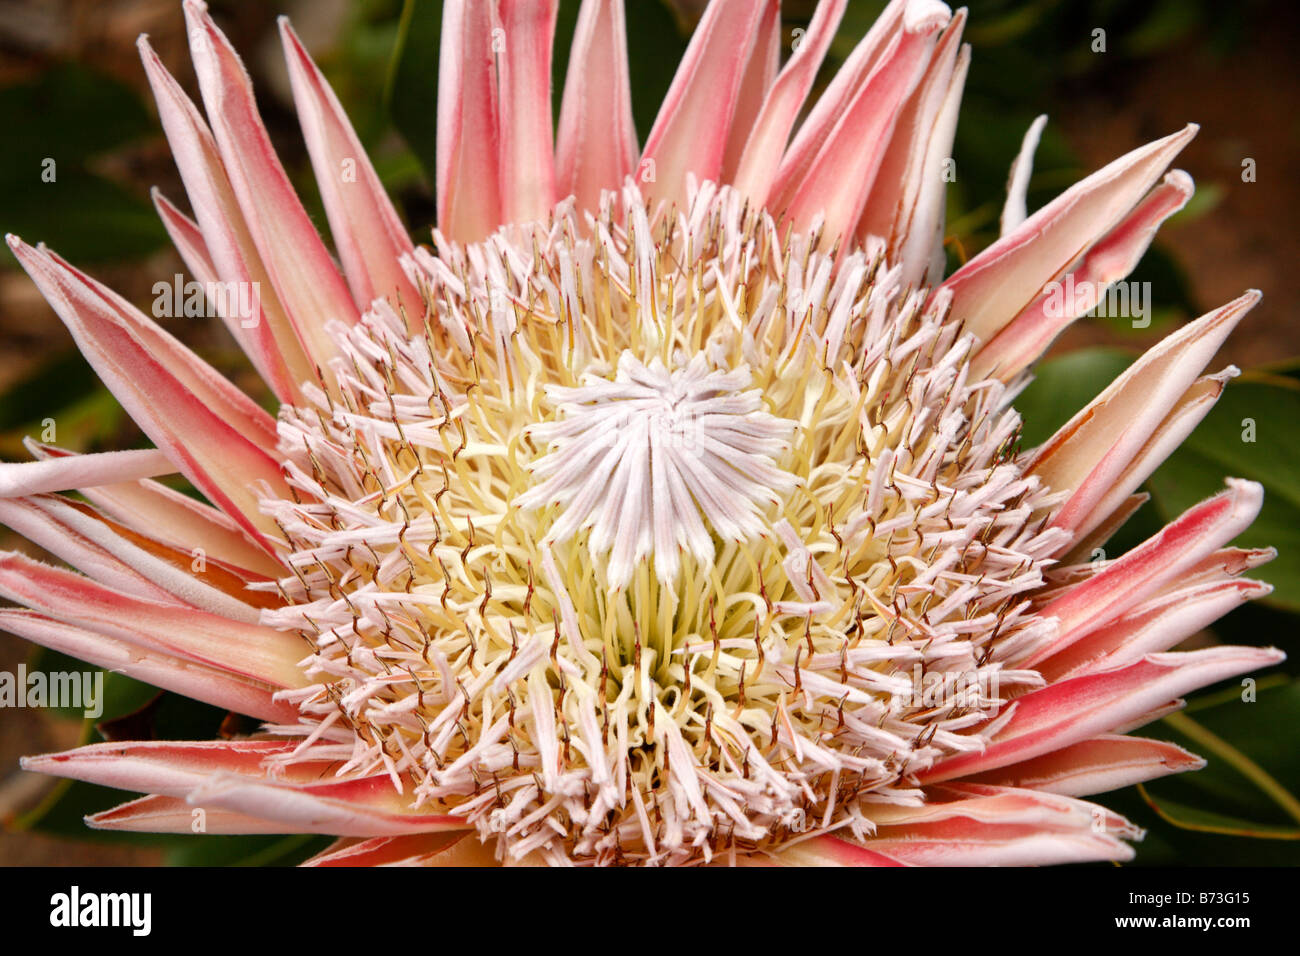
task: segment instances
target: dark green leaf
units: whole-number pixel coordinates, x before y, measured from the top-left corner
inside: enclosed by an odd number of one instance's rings
[[[87,262],[135,257],[159,247],[167,238],[148,201],[91,172],[86,164],[98,155],[156,131],[150,116],[135,93],[115,80],[82,66],[61,63],[42,72],[34,82],[10,86],[0,91],[0,127],[5,130],[4,149],[0,150],[0,229],[21,235],[30,242],[45,241],[67,258]],[[17,267],[11,256],[2,259],[6,268]]]
[[[441,40],[442,0],[405,0],[389,75],[386,99],[394,124],[410,146],[424,168],[430,184],[436,181],[436,128],[439,55]]]
[[[1167,720],[1139,730],[1142,736],[1172,741],[1207,758],[1207,766],[1199,771],[1163,778],[1145,785],[1150,797],[1181,823],[1287,833],[1298,825],[1276,802],[1227,761],[1186,736]],[[1190,702],[1186,715],[1251,761],[1294,794],[1300,787],[1300,753],[1287,729],[1300,723],[1300,683],[1266,676],[1258,678],[1255,701],[1242,700],[1242,684],[1232,681],[1222,693]],[[1288,839],[1254,839],[1182,828],[1160,817],[1133,787],[1097,799],[1150,830],[1146,840],[1138,846],[1138,862],[1158,866],[1206,860],[1221,865],[1295,865],[1300,862],[1300,841]]]
[[[638,0],[626,5],[629,69],[634,119],[640,142],[644,144],[686,48],[687,39],[667,4],[659,0]]]
[[[54,159],[57,171],[79,165],[94,156],[156,131],[142,102],[133,91],[114,79],[78,64],[59,64],[41,72],[35,82],[0,88],[0,119],[5,131],[5,148],[0,151],[0,180],[8,184],[22,183],[34,188],[40,186],[43,160]]]
[[[333,838],[304,834],[258,836],[213,836],[200,834],[181,838],[181,842],[168,851],[167,864],[175,866],[295,866],[328,846]]]
[[[36,425],[59,410],[92,393],[101,387],[92,367],[78,351],[71,348],[35,370],[0,395],[0,432]]]
[[[0,228],[18,235],[30,243],[44,242],[68,260],[83,264],[140,257],[162,246],[168,240],[165,231],[148,201],[129,192],[115,183],[72,165],[58,164],[55,182],[43,182],[37,172],[19,182],[0,180]],[[1,259],[7,267],[17,268],[16,260],[9,254]]]
[[[1148,803],[1162,819],[1180,829],[1206,833],[1255,839],[1300,840],[1300,828],[1257,823],[1239,818],[1193,807],[1189,807],[1171,800],[1157,799],[1145,792],[1146,788],[1140,788],[1146,797]]]

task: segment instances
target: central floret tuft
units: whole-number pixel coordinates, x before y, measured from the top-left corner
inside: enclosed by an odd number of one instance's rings
[[[686,550],[702,565],[712,561],[717,550],[709,530],[729,540],[749,541],[767,529],[762,513],[793,488],[796,479],[775,464],[787,451],[795,423],[767,414],[747,368],[726,372],[712,370],[702,354],[695,354],[685,367],[670,372],[657,355],[646,365],[624,350],[612,382],[591,375],[582,387],[547,386],[547,396],[556,403],[561,419],[530,428],[532,439],[553,449],[531,469],[539,484],[516,500],[521,508],[561,505],[561,514],[547,536],[548,543],[564,542],[586,529],[593,558],[611,551],[606,579],[611,586],[624,587],[631,579],[635,564],[653,553],[657,578],[665,584],[675,581],[681,567],[678,549]]]

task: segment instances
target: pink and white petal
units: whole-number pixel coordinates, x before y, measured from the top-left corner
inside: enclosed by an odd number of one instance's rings
[[[344,839],[304,863],[307,867],[431,866],[438,867],[499,867],[491,847],[481,843],[475,833],[418,833],[409,835],[378,837],[359,841]]]
[[[1124,817],[1081,800],[1031,789],[995,785],[981,782],[962,781],[930,788],[925,803],[917,806],[885,805],[873,809],[871,816],[879,829],[916,828],[959,820],[984,824],[1026,826],[1038,829],[1067,832],[1090,828],[1100,815],[1107,831],[1132,838],[1140,835],[1140,831]]]
[[[482,240],[501,224],[500,170],[497,79],[495,61],[496,3],[471,0],[448,0],[444,3],[440,51],[437,120],[436,195],[439,228],[449,239],[467,243]]]
[[[1085,259],[1089,280],[1101,286],[1106,286],[1127,276],[1146,252],[1163,222],[1185,207],[1196,190],[1192,177],[1183,170],[1176,169],[1169,172],[1123,220],[1089,251]]]
[[[207,14],[205,5],[197,0],[186,0],[184,5],[196,75],[222,162],[247,226],[272,285],[310,359],[323,370],[337,349],[324,326],[331,320],[353,325],[360,316],[346,285],[290,183],[261,120],[248,75],[233,47]]]
[[[301,639],[285,632],[254,624],[247,624],[177,604],[156,602],[123,594],[70,571],[45,565],[14,552],[0,552],[0,595],[47,616],[87,628],[128,643],[260,681],[280,689],[302,687],[308,682],[298,664],[308,650]]]
[[[556,189],[551,99],[551,57],[559,0],[498,0],[504,47],[499,58],[501,215],[506,224],[546,220],[557,200]]]
[[[1171,743],[1122,735],[1102,735],[1038,757],[978,775],[973,779],[988,784],[1023,788],[1075,797],[1103,793],[1177,773],[1198,770],[1205,766],[1205,760]]]
[[[226,835],[281,834],[289,832],[283,824],[261,820],[241,814],[215,809],[208,811],[204,809],[201,817],[197,815],[200,811],[180,798],[152,795],[133,800],[110,809],[85,817],[85,823],[92,829],[121,832]]]
[[[865,845],[910,863],[936,865],[1036,865],[1097,859],[1129,859],[1133,851],[1118,838],[1140,839],[1143,833],[1124,818],[1101,807],[1069,797],[1034,790],[977,783],[962,783],[934,789],[924,805],[917,807],[886,807],[872,813],[877,823],[876,833]]]
[[[88,454],[21,463],[0,462],[0,498],[12,497],[135,481],[175,473],[177,469],[166,453],[157,448]]]
[[[711,3],[694,32],[646,142],[640,162],[642,189],[652,207],[661,202],[683,205],[687,197],[687,177],[692,174],[697,181],[718,181],[747,63],[755,48],[768,0],[734,0],[728,3]]]
[[[1102,547],[1129,518],[1143,505],[1150,500],[1150,493],[1140,492],[1129,496],[1090,532],[1079,540],[1060,560],[1062,567],[1104,558],[1104,551]]]
[[[632,112],[625,21],[623,0],[583,0],[575,31],[562,100],[556,144],[556,173],[557,199],[575,195],[578,210],[599,210],[601,190],[617,190],[636,167],[638,148]]]
[[[1075,536],[1088,535],[1118,509],[1157,468],[1175,451],[1200,423],[1219,399],[1228,381],[1239,374],[1237,367],[1229,366],[1225,371],[1197,379],[1178,400],[1147,441],[1117,475],[1109,476],[1110,487],[1102,490],[1099,498],[1084,515],[1076,518]]]
[[[61,752],[21,758],[20,764],[23,769],[119,789],[172,797],[183,798],[214,773],[260,780],[268,773],[269,762],[292,753],[295,745],[292,741],[265,739],[238,740],[113,742],[91,744]],[[326,771],[328,764],[289,764],[285,771],[296,779],[310,779]]]
[[[1228,547],[1208,552],[1193,562],[1180,564],[1181,572],[1171,586],[1181,588],[1220,581],[1262,565],[1276,557],[1277,551],[1273,548],[1255,549]],[[1072,587],[1089,580],[1099,567],[1103,569],[1115,562],[1100,562],[1094,567],[1061,568],[1059,572],[1051,572],[1070,576],[1070,583],[1061,585],[1044,592],[1054,597],[1064,596]],[[1164,595],[1168,591],[1144,585],[1143,596]],[[1198,544],[1198,554],[1203,551]],[[1161,584],[1167,583],[1163,578]]]
[[[412,243],[336,95],[295,34],[287,17],[279,18],[279,27],[297,112],[335,244],[355,305],[363,311],[377,298],[386,298],[394,308],[422,311],[422,299],[400,264],[400,257],[413,251]]]
[[[773,852],[769,858],[774,864],[783,866],[862,867],[896,867],[906,865],[898,860],[879,851],[868,848],[850,839],[844,839],[831,835],[824,835],[797,842]]]
[[[197,223],[187,217],[155,187],[150,193],[159,216],[194,280],[202,285],[208,307],[216,312],[267,384],[281,401],[292,401],[296,395],[296,387],[275,343],[261,297],[261,288],[271,291],[269,282],[255,291],[251,282],[236,280],[224,283],[207,247],[202,231]],[[188,299],[188,293],[178,289],[175,300]],[[241,297],[243,289],[250,291]]]
[[[872,860],[898,861],[906,865],[1028,865],[1091,860],[1127,860],[1133,853],[1120,838],[1139,839],[1142,833],[1124,818],[1092,804],[1048,793],[978,783],[938,788],[923,806],[881,806],[871,809],[877,832],[861,843],[822,837],[829,863],[838,851],[850,863],[860,850],[868,866]],[[808,844],[802,842],[776,856],[784,856]]]
[[[159,116],[201,232],[205,248],[219,279],[237,290],[248,290],[248,301],[256,304],[251,316],[241,316],[230,329],[262,377],[282,402],[297,400],[301,384],[317,377],[299,336],[279,300],[250,233],[214,139],[200,113],[142,36],[137,45],[157,104]],[[192,238],[183,234],[178,248],[194,271]]]
[[[385,775],[338,781],[298,783],[223,773],[209,776],[185,797],[192,805],[222,809],[292,826],[295,832],[309,832],[358,837],[396,836],[418,833],[468,830],[471,826],[462,818],[413,810],[409,796],[397,793],[389,776]]]
[[[1007,186],[1007,196],[1000,219],[1000,234],[1005,236],[1020,226],[1027,217],[1027,190],[1032,175],[1033,159],[1048,118],[1045,113],[1035,118],[1025,133],[1020,150],[1010,169]]]
[[[125,533],[86,505],[53,495],[0,500],[0,521],[29,540],[66,561],[103,585],[149,600],[193,607],[246,623],[257,623],[260,610],[244,599],[250,592],[244,591],[244,582],[214,566],[211,576],[191,572],[192,560],[189,554],[176,555],[141,536]]]
[[[1113,620],[1159,592],[1166,584],[1176,581],[1242,532],[1251,523],[1262,505],[1263,491],[1258,483],[1229,479],[1227,491],[1197,504],[1141,545],[1113,561],[1081,583],[1069,587],[1043,605],[1038,614],[1058,619],[1057,631],[1017,664],[1033,667],[1068,647],[1091,631]]]
[[[217,269],[207,248],[206,242],[198,224],[187,216],[155,186],[151,188],[150,195],[160,219],[172,242],[194,279],[203,284],[219,281]],[[222,315],[223,320],[227,320],[228,316]],[[234,329],[230,331],[238,336]]]
[[[946,12],[911,24],[905,19],[904,28],[883,52],[875,70],[869,75],[828,135],[819,152],[797,181],[788,178],[784,164],[774,187],[769,207],[781,209],[798,230],[811,230],[818,219],[824,220],[824,235],[830,243],[852,239],[903,107],[919,82],[934,50],[936,32],[948,24]]]
[[[50,497],[34,497],[0,499],[0,522],[26,539],[77,568],[101,584],[135,596],[162,602],[177,603],[174,595],[126,563],[109,548],[104,546],[111,533],[104,525],[93,529],[93,519],[75,512],[70,502]]]
[[[274,575],[261,574],[208,555],[198,548],[172,544],[145,531],[141,531],[119,522],[87,503],[69,499],[64,503],[81,522],[90,522],[87,537],[104,539],[105,548],[127,564],[144,574],[150,575],[175,598],[194,607],[236,620],[243,620],[247,612],[240,605],[261,609],[279,608],[284,598],[275,590]],[[239,604],[228,603],[227,598]]]
[[[952,315],[981,341],[988,341],[1027,306],[1048,282],[1056,278],[1126,216],[1163,173],[1174,157],[1198,130],[1191,124],[1183,130],[1131,152],[1078,183],[965,264],[941,286],[953,294]]]
[[[151,188],[150,195],[160,219],[170,238],[192,276],[202,284],[218,280],[217,271],[206,245],[206,241],[198,224],[187,216],[155,186]]]
[[[947,92],[929,142],[915,205],[907,225],[899,259],[904,265],[899,279],[911,285],[923,284],[934,286],[940,283],[947,267],[944,243],[947,192],[944,173],[952,150],[965,83],[971,60],[970,45],[961,45]],[[928,252],[928,266],[923,267]]]
[[[974,824],[963,821],[950,821],[922,828],[906,829],[872,838],[867,844],[870,849],[914,866],[1038,866],[1107,861],[1125,862],[1133,858],[1134,851],[1128,844],[1113,836],[1085,829],[1069,832],[1041,831],[1029,826]]]
[[[467,836],[445,833],[419,833],[403,836],[390,836],[369,838],[341,837],[328,848],[302,863],[306,867],[363,867],[417,865],[420,857],[432,854]]]
[[[1258,567],[1272,560],[1278,555],[1275,548],[1249,549],[1230,547],[1218,550],[1188,567],[1179,578],[1180,586],[1185,587],[1221,581],[1226,576],[1234,576]]]
[[[1018,763],[1124,727],[1183,694],[1230,677],[1277,663],[1286,656],[1276,649],[1225,646],[1183,653],[1152,654],[1137,662],[1111,670],[1061,681],[1015,699],[1009,720],[983,751],[957,755],[916,774],[923,785],[952,780]]]
[[[156,482],[147,481],[129,485],[109,485],[91,489],[83,488],[79,491],[102,511],[136,533],[153,537],[161,543],[189,554],[192,561],[200,558],[210,566],[219,566],[249,583],[269,581],[283,576],[286,569],[277,559],[251,540],[249,535],[217,509]]]
[[[1186,206],[1196,190],[1192,177],[1183,170],[1175,169],[1168,173],[1121,223],[1090,251],[1085,260],[1093,281],[1104,286],[1117,281],[1130,273],[1145,253],[1163,222]]]
[[[910,261],[902,252],[923,194],[945,188],[942,161],[950,156],[957,112],[969,57],[960,56],[966,12],[959,9],[945,29],[918,85],[903,107],[856,229],[860,244],[873,235],[887,240],[888,261],[903,263],[908,274],[901,277],[904,285],[914,285],[922,281],[940,225],[933,217],[928,195],[921,219],[914,224],[926,241],[907,246],[916,259]]]
[[[9,608],[0,610],[0,628],[40,645],[113,672],[120,673],[153,686],[231,711],[267,721],[292,724],[297,718],[297,709],[292,705],[274,700],[272,695],[280,688],[183,658],[149,649],[25,610]]]
[[[274,418],[195,353],[116,293],[44,247],[34,250],[14,237],[10,244],[20,262],[43,292],[53,284],[82,311],[81,321],[86,324],[92,315],[101,322],[110,323],[134,340],[135,347],[165,368],[166,372],[249,442],[267,451],[275,449],[278,439]]]
[[[1141,714],[1111,729],[1111,734],[1124,735],[1184,709],[1188,703],[1185,698],[1177,698]]]
[[[49,253],[35,249],[10,236],[9,243],[22,264],[75,337],[81,351],[136,423],[198,489],[252,534],[276,531],[273,523],[260,513],[257,496],[250,485],[264,481],[272,490],[288,495],[278,462],[240,428],[253,428],[247,419],[228,420],[222,413],[234,414],[229,407],[216,402],[210,389],[197,393],[150,353],[154,342],[145,343],[121,315],[120,299]],[[192,383],[196,381],[193,371],[185,376]],[[174,367],[178,357],[168,356]]]
[[[1050,681],[1109,669],[1134,662],[1149,654],[1169,650],[1246,602],[1270,594],[1272,586],[1263,582],[1230,578],[1177,589],[1134,609],[1113,623],[1097,629],[1039,665],[1037,669]]]
[[[764,207],[777,173],[793,128],[845,11],[847,0],[821,0],[798,47],[773,83],[752,126],[736,169],[731,179],[734,186],[756,207]]]
[[[243,815],[220,810],[204,811],[202,817],[197,816],[199,810],[179,798],[151,795],[134,800],[83,818],[91,829],[121,832],[184,834],[199,833],[214,835],[280,834],[288,832],[282,824],[272,823]]]
[[[124,475],[118,480],[72,486],[105,514],[138,533],[151,536],[175,548],[202,551],[206,560],[219,563],[246,580],[280,578],[286,570],[277,558],[254,541],[237,523],[215,508],[157,482]],[[79,459],[100,457],[96,455],[82,455],[27,440],[25,444],[35,457],[48,461],[66,461],[71,468]],[[133,451],[109,454],[138,454]],[[0,466],[1,477],[6,466]]]
[[[1052,518],[1052,526],[1083,534],[1108,513],[1095,514],[1100,502],[1110,495],[1113,508],[1122,499],[1111,494],[1116,482],[1151,439],[1245,314],[1261,299],[1254,290],[1172,333],[1142,356],[1036,450],[1025,468],[1027,472],[1040,477],[1051,489],[1071,494]],[[1126,498],[1137,485],[1122,493]]]
[[[891,0],[822,93],[812,105],[807,116],[799,126],[780,161],[774,176],[768,177],[766,208],[783,208],[776,199],[804,177],[835,126],[846,112],[862,86],[877,66],[882,54],[903,27],[904,13],[910,9],[913,18],[924,15],[927,7],[936,11],[938,6],[923,0]],[[808,90],[804,90],[796,103],[792,94],[782,105],[783,125],[795,123]],[[815,80],[816,68],[807,64],[811,74],[802,77],[810,85]],[[780,150],[774,135],[763,144]]]
[[[729,183],[738,171],[746,144],[780,68],[781,48],[781,19],[780,0],[767,0],[762,13],[757,35],[742,75],[723,158],[719,182]]]
[[[1109,286],[1127,276],[1145,253],[1162,222],[1185,206],[1195,189],[1191,177],[1180,170],[1174,170],[1113,230],[1084,256],[1081,263],[1056,287],[1049,288],[989,341],[981,345],[974,362],[974,374],[982,377],[994,374],[1008,382],[1043,354],[1061,331],[1100,302]],[[1064,289],[1074,290],[1068,300],[1063,293]]]

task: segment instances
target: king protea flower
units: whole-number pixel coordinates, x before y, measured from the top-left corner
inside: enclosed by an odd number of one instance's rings
[[[1129,858],[1136,827],[1083,797],[1203,764],[1169,743],[1126,734],[1176,707],[1180,694],[1280,660],[1277,650],[1222,646],[1176,654],[1171,647],[1267,586],[1238,576],[1272,555],[1226,547],[1259,511],[1261,487],[1237,480],[1126,555],[1094,561],[1096,548],[1144,501],[1138,486],[1206,413],[1234,371],[1201,373],[1257,294],[1253,292],[1184,327],[1151,350],[1042,447],[1022,452],[1014,398],[1050,341],[1093,302],[1062,306],[1045,289],[1054,279],[1099,288],[1127,276],[1161,222],[1189,199],[1190,177],[1166,167],[1196,131],[1191,126],[1122,157],[1027,217],[1024,198],[1037,127],[1013,169],[1000,240],[943,279],[943,182],[968,61],[961,12],[930,0],[896,0],[797,124],[846,2],[825,0],[784,66],[777,0],[728,0],[708,6],[645,145],[633,130],[621,0],[583,0],[555,134],[548,90],[556,0],[448,0],[442,34],[436,176],[439,222],[430,246],[413,246],[326,82],[285,22],[280,23],[295,99],[339,262],[307,217],[272,149],[239,58],[197,0],[184,4],[206,120],[142,39],[139,45],[195,219],[159,195],[157,209],[196,279],[260,291],[252,318],[225,304],[223,317],[281,406],[275,419],[132,305],[45,248],[8,242],[98,372],[156,447],[87,456],[32,443],[34,462],[2,466],[0,519],[85,574],[7,553],[0,561],[0,624],[40,644],[261,721],[259,733],[235,739],[104,743],[25,760],[26,768],[148,794],[87,821],[105,829],[186,832],[200,807],[209,833],[325,833],[340,839],[314,863],[1036,863]],[[208,498],[206,505],[152,480],[176,472]]]

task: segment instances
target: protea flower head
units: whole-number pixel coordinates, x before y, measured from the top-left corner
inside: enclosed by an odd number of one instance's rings
[[[1189,199],[1191,178],[1168,168],[1195,126],[1128,153],[1028,216],[1024,198],[1037,126],[1013,169],[1000,240],[943,278],[943,183],[969,56],[960,39],[966,15],[931,0],[895,0],[798,124],[846,0],[825,0],[784,66],[777,0],[719,0],[708,6],[644,146],[632,128],[622,0],[583,0],[556,133],[548,87],[556,0],[450,0],[445,4],[437,124],[437,225],[430,245],[412,245],[337,101],[285,21],[281,26],[293,91],[340,265],[310,223],[271,146],[238,57],[197,0],[184,3],[206,120],[142,39],[140,48],[195,219],[158,195],[158,210],[195,278],[259,292],[251,316],[226,304],[222,316],[281,405],[274,419],[133,306],[45,248],[8,242],[98,372],[157,448],[85,456],[32,443],[34,462],[2,466],[0,519],[85,574],[7,553],[0,562],[1,625],[46,646],[264,722],[253,736],[189,742],[111,742],[26,760],[27,768],[148,794],[88,820],[96,828],[188,832],[198,806],[211,833],[309,832],[339,837],[314,863],[1036,863],[1129,858],[1136,827],[1082,797],[1202,765],[1178,746],[1126,734],[1172,709],[1182,693],[1281,659],[1275,650],[1235,647],[1169,652],[1187,636],[1268,586],[1238,576],[1272,554],[1226,547],[1260,509],[1261,487],[1237,480],[1126,555],[1093,561],[1093,552],[1144,500],[1137,487],[1206,413],[1233,372],[1201,373],[1257,294],[1252,292],[1184,327],[1146,354],[1042,447],[1022,451],[1014,398],[1054,336],[1093,303],[1062,307],[1045,290],[1055,280],[1101,288],[1128,275],[1160,223]],[[153,479],[182,474],[211,504],[176,493]]]

